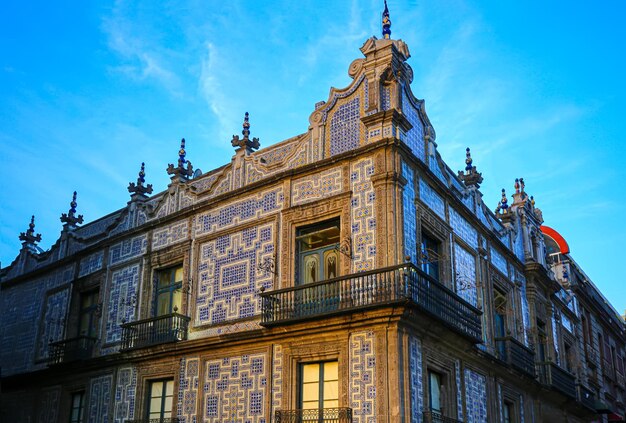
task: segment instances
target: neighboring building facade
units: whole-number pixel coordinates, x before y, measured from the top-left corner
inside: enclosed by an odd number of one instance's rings
[[[24,246],[13,263],[0,271],[0,359],[2,376],[0,412],[6,422],[221,422],[254,423],[285,422],[568,422],[615,421],[624,415],[624,323],[572,259],[561,236],[542,225],[544,219],[519,179],[510,205],[505,192],[494,214],[482,201],[481,178],[467,149],[466,170],[454,174],[441,159],[423,103],[412,94],[408,46],[390,38],[388,13],[383,15],[383,39],[369,38],[360,49],[365,57],[352,62],[348,71],[354,82],[316,105],[307,132],[259,151],[259,140],[251,137],[247,113],[242,136],[233,137],[234,156],[229,164],[202,175],[194,174],[182,143],[177,164],[167,167],[172,181],[165,191],[152,196],[142,168],[126,207],[83,226],[74,195],[60,238],[48,252],[38,250],[34,222],[20,237]]]

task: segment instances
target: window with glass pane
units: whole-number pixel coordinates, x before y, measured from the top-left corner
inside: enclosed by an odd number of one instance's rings
[[[441,243],[439,241],[425,233],[422,233],[422,238],[420,247],[421,249],[421,259],[420,261],[422,270],[434,279],[439,281],[439,272],[440,250]]]
[[[177,310],[181,310],[182,302],[182,288],[183,270],[182,266],[178,266],[162,270],[156,271],[156,317],[173,313],[175,308]]]
[[[328,362],[322,362],[301,364],[300,385],[300,408],[304,410],[338,408],[339,404],[338,381],[338,361],[330,361]]]
[[[78,335],[81,336],[96,337],[96,318],[97,320],[96,312],[98,304],[98,294],[97,290],[92,292],[84,293],[80,295],[80,303],[79,322]]]
[[[429,406],[430,410],[438,413],[442,413],[442,401],[441,388],[442,378],[441,374],[433,371],[428,371],[429,401]]]
[[[174,383],[172,379],[155,381],[150,383],[150,392],[148,408],[148,419],[164,419],[172,417],[173,389],[173,385]]]
[[[70,423],[82,423],[83,421],[84,396],[84,391],[72,393],[71,402],[70,419]]]
[[[340,234],[339,219],[337,219],[313,225],[298,229],[297,233],[298,263],[298,284],[305,284],[333,278],[339,276],[339,255],[338,251]]]
[[[512,419],[513,413],[513,404],[510,402],[506,401],[504,402],[503,411],[504,423],[513,423],[514,420]]]

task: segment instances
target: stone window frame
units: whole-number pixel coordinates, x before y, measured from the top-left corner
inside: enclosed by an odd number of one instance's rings
[[[445,257],[439,266],[439,282],[454,292],[456,288],[452,286],[452,245],[451,241],[453,232],[451,227],[447,223],[442,220],[433,212],[419,200],[416,199],[416,203],[418,220],[416,225],[418,232],[417,237],[416,248],[418,248],[418,258],[420,247],[421,249],[422,235],[425,232],[432,238],[440,242],[441,246],[441,254]],[[421,269],[420,262],[415,264]]]
[[[135,401],[134,418],[142,420],[146,418],[148,408],[149,392],[151,382],[160,380],[169,379],[173,379],[173,389],[174,395],[172,407],[172,416],[176,416],[178,404],[177,399],[177,394],[179,390],[179,379],[180,365],[177,360],[172,359],[165,361],[145,363],[137,367],[137,381],[135,395]]]
[[[349,333],[339,339],[327,340],[312,339],[308,342],[304,342],[296,346],[283,345],[283,373],[281,390],[283,394],[283,400],[282,409],[287,410],[294,410],[298,408],[299,402],[299,368],[302,363],[312,363],[328,361],[338,361],[339,395],[339,407],[349,407],[349,388],[350,372],[349,367],[350,363],[349,358]]]
[[[280,278],[279,285],[276,289],[296,287],[296,276],[297,258],[295,254],[297,230],[300,228],[333,219],[339,217],[340,235],[340,243],[351,237],[351,202],[352,192],[349,191],[321,200],[284,209],[281,213],[282,223],[281,227]],[[339,276],[351,274],[352,262],[346,255],[339,254]]]
[[[424,411],[430,411],[429,405],[430,401],[429,380],[429,373],[433,371],[440,374],[444,382],[442,391],[442,402],[443,416],[456,419],[458,415],[457,405],[458,401],[457,394],[460,388],[456,384],[456,368],[454,360],[448,357],[440,351],[436,350],[428,346],[423,347],[422,382],[424,389]]]
[[[187,241],[156,251],[149,252],[145,262],[145,270],[140,281],[139,291],[144,293],[139,300],[140,304],[139,311],[137,320],[156,317],[156,307],[155,303],[156,295],[156,278],[158,272],[164,270],[175,267],[182,266],[183,273],[182,280],[182,289],[181,307],[178,313],[188,317],[192,309],[193,296],[197,281],[192,281],[191,262],[191,241]]]
[[[501,397],[498,405],[499,409],[498,415],[504,417],[504,411],[503,413],[504,406],[507,402],[512,405],[513,410],[512,422],[517,423],[521,422],[521,413],[522,405],[520,399],[522,396],[522,394],[511,387],[504,384],[500,382]]]

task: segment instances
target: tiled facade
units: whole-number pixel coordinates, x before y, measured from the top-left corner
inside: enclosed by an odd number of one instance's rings
[[[401,41],[370,38],[360,48],[365,57],[354,61],[348,69],[353,82],[344,89],[332,89],[329,98],[313,107],[307,132],[258,151],[248,134],[233,140],[235,154],[225,166],[194,177],[179,168],[170,169],[171,183],[153,197],[134,190],[126,207],[86,225],[64,225],[59,241],[48,252],[39,252],[29,236],[14,263],[0,270],[0,353],[3,395],[0,411],[14,421],[68,422],[72,394],[84,394],[84,422],[146,421],[151,382],[168,381],[173,388],[170,416],[183,423],[266,423],[302,419],[305,363],[338,363],[337,381],[316,385],[321,397],[335,395],[332,408],[318,400],[319,415],[338,415],[341,423],[427,423],[441,417],[452,422],[501,423],[505,401],[513,404],[514,422],[566,421],[581,423],[600,419],[580,394],[586,392],[618,414],[626,398],[623,323],[565,250],[545,258],[546,245],[542,214],[522,189],[517,189],[506,212],[484,204],[478,185],[483,179],[474,166],[455,174],[443,163],[423,102],[412,95],[408,47]],[[331,281],[323,279],[328,257],[340,261]],[[418,251],[427,240],[438,254],[427,263]],[[316,265],[305,269],[313,283],[303,284],[305,258]],[[429,373],[438,374],[445,383],[434,387]],[[544,369],[551,369],[562,378],[546,378]],[[167,271],[182,265],[182,272],[169,275]],[[512,362],[509,350],[525,360]],[[553,387],[556,379],[572,385]],[[539,364],[539,341],[545,354]],[[336,393],[324,391],[336,383]],[[433,397],[442,400],[434,409]]]

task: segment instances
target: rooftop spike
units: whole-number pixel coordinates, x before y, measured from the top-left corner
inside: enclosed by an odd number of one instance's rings
[[[186,160],[185,140],[186,139],[182,138],[178,155],[179,155],[177,167],[175,168],[173,164],[169,164],[166,170],[168,174],[173,175],[172,178],[178,177],[182,180],[188,180],[193,174],[193,167],[190,161]]]
[[[151,194],[153,191],[152,184],[148,184],[144,187],[145,179],[145,163],[142,161],[140,170],[138,174],[137,183],[130,182],[128,187],[128,191],[133,195],[145,196],[147,194]]]
[[[471,156],[470,149],[468,146],[466,149],[466,159],[465,161],[466,165],[465,169],[468,173],[469,172],[472,170],[472,166],[473,160]]]
[[[384,39],[390,39],[391,33],[390,26],[391,28],[391,22],[389,16],[389,11],[388,9],[386,0],[384,2],[385,7],[383,12],[382,15],[382,35]]]
[[[514,186],[515,190],[515,193],[518,194],[520,193],[520,187],[519,178],[517,178],[516,177]]]
[[[22,232],[19,237],[19,241],[23,241],[24,245],[34,245],[36,243],[41,241],[41,234],[35,234],[34,230],[35,226],[34,219],[34,214],[31,218],[29,225],[29,229],[25,232]]]
[[[237,152],[244,147],[249,153],[253,150],[257,150],[260,146],[259,139],[255,138],[249,139],[250,133],[249,113],[245,112],[242,132],[243,138],[241,138],[237,135],[233,135],[231,142],[232,146],[237,148]]]
[[[64,223],[64,227],[73,227],[77,225],[83,223],[83,215],[76,216],[76,212],[77,202],[76,203],[77,196],[77,192],[74,190],[72,200],[70,203],[70,208],[67,214],[65,213],[62,214],[60,219],[62,223]]]
[[[502,206],[500,206],[503,211],[506,212],[508,208],[508,202],[505,189],[503,187],[502,192],[502,197],[500,201],[501,205]]]

